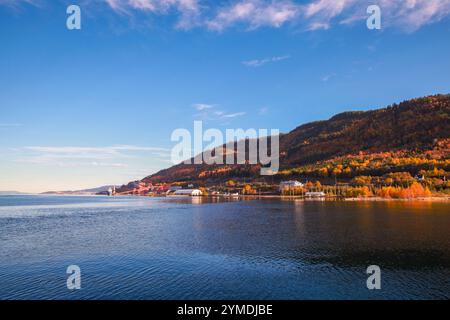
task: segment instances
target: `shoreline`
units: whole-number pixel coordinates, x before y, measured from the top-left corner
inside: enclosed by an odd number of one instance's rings
[[[118,195],[112,196],[92,194],[69,194],[56,193],[54,194],[14,194],[14,196],[61,196],[84,197],[105,197],[110,198],[131,197],[142,198],[140,197],[151,198],[195,198],[218,199],[235,199],[250,200],[267,199],[293,201],[324,201],[328,202],[333,201],[362,202],[388,202],[395,201],[410,202],[414,201],[427,202],[450,202],[450,195],[412,198],[393,198],[371,197],[341,198],[343,197],[314,197],[294,196],[272,195],[250,195],[228,196],[214,196],[210,195],[202,196],[188,196],[170,197],[163,195],[158,196],[136,195]],[[2,196],[8,196],[7,194]]]
[[[427,197],[409,198],[403,198],[405,199],[399,198],[383,198],[379,197],[363,198],[349,198],[343,199],[346,201],[371,201],[375,202],[382,201],[406,201],[404,202],[413,201],[418,201],[439,202],[450,202],[450,196],[444,196],[442,197],[435,196],[431,197]]]
[[[325,197],[314,197],[310,198],[302,196],[292,196],[270,195],[241,195],[232,197],[218,196],[211,196],[199,196],[195,197],[187,196],[172,197],[162,196],[154,196],[157,198],[195,198],[202,199],[200,198],[213,199],[236,200],[272,200],[295,201],[319,201],[330,202],[335,201],[358,202],[394,202],[398,201],[405,202],[411,202],[415,201],[426,202],[450,202],[450,196],[437,196],[429,197],[407,198],[404,199],[400,198],[383,198],[379,197],[355,198],[347,198]],[[138,197],[148,197],[146,196],[135,196]]]
[[[270,199],[293,200],[316,201],[339,201],[360,202],[369,201],[373,202],[392,201],[418,201],[441,202],[450,202],[450,196],[435,196],[429,197],[407,198],[393,198],[371,197],[349,198],[325,197],[307,198],[303,196],[292,196],[270,195],[261,196],[255,195],[243,195],[238,198],[261,199]]]

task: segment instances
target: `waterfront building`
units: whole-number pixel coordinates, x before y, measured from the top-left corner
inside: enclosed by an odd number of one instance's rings
[[[288,190],[290,189],[299,188],[304,186],[304,184],[298,181],[294,180],[289,180],[291,181],[283,181],[280,183],[279,190],[282,191],[288,189]]]
[[[305,195],[306,197],[315,198],[321,198],[326,196],[327,195],[323,192],[306,192]]]
[[[173,194],[173,195],[178,196],[202,196],[202,191],[198,189],[179,189],[181,190],[176,190]]]

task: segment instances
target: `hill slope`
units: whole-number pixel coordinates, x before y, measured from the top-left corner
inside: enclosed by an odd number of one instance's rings
[[[346,112],[337,115],[328,120],[310,123],[300,126],[289,133],[280,136],[280,163],[282,169],[291,168],[330,160],[334,158],[361,153],[372,154],[386,152],[410,151],[420,154],[436,148],[436,144],[450,137],[450,95],[438,95],[410,100],[381,109],[363,112]],[[142,180],[147,183],[193,182],[222,182],[235,177],[257,178],[259,174],[259,166],[243,165],[189,165],[181,164],[161,171]],[[448,149],[444,149],[444,157],[449,158]]]
[[[400,150],[422,150],[431,149],[436,140],[450,137],[450,95],[440,95],[410,100],[382,109],[364,112],[350,112],[342,113],[333,117],[329,120],[306,124],[299,127],[280,139],[281,150],[286,152],[283,164],[304,164],[362,151],[373,152]]]

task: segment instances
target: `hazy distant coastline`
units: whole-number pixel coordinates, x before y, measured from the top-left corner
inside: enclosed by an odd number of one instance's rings
[[[114,187],[111,185],[105,185],[107,186],[103,186],[95,188],[85,189],[81,190],[61,191],[49,191],[41,193],[43,195],[96,195],[100,194],[105,193],[109,190],[108,189]]]
[[[28,195],[32,193],[21,192],[15,191],[14,191],[0,191],[0,195]]]

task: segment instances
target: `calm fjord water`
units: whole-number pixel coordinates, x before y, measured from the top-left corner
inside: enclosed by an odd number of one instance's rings
[[[210,202],[198,199],[165,199],[43,196],[0,196],[0,299],[352,299],[450,299],[450,205],[446,203],[408,202],[313,202],[256,200],[250,201]],[[382,290],[370,292],[366,287],[366,267],[375,264],[382,268]],[[74,264],[80,266],[82,274],[82,290],[70,292],[66,286],[66,267]]]

